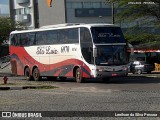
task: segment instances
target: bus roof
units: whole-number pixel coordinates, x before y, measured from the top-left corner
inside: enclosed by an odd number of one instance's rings
[[[94,27],[105,27],[103,26],[108,27],[119,27],[113,24],[98,23],[91,24],[79,23],[66,23],[68,24],[63,24],[51,25],[43,26],[37,29],[27,30],[23,30],[17,31],[19,30],[13,31],[9,34],[23,33],[28,32],[44,31],[47,30],[55,30],[59,29],[72,28],[85,27],[89,28]]]

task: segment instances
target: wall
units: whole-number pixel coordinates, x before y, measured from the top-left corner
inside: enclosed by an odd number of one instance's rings
[[[64,0],[52,0],[52,7],[48,7],[47,2],[47,0],[38,0],[39,17],[39,24],[40,28],[42,26],[56,24],[60,24],[65,23],[65,7]]]
[[[90,17],[76,17],[75,14],[75,9],[77,8],[73,7],[75,8],[68,8],[68,6],[66,10],[67,14],[67,22],[70,23],[112,23],[111,7],[110,5],[107,9],[106,7],[106,9],[110,10],[110,13],[106,13],[109,15],[107,16],[101,16],[101,14],[100,12],[98,16]],[[105,0],[65,0],[68,2],[66,3],[71,2],[102,2],[102,4],[105,4]]]

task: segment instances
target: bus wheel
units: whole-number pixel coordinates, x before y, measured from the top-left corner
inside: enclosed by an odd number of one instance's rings
[[[29,81],[30,79],[31,81],[30,69],[28,67],[25,69],[24,76],[27,78],[25,79]]]
[[[80,68],[77,68],[76,71],[75,78],[77,83],[82,83],[83,81],[82,74]]]
[[[38,68],[34,68],[33,73],[34,74],[32,74],[35,81],[41,80],[40,79],[40,74]]]

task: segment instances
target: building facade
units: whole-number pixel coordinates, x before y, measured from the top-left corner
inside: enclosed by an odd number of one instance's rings
[[[38,13],[37,0],[11,0],[9,1],[10,9],[10,17],[16,21],[19,22],[21,22],[25,27],[26,25],[27,29],[33,29],[38,27]]]
[[[47,24],[52,24],[71,23],[108,23],[112,23],[112,13],[111,6],[110,4],[106,4],[105,0],[52,0],[51,6],[47,6],[46,1],[44,0],[40,0],[38,1],[39,11],[39,20],[40,26],[43,26]],[[47,19],[48,18],[50,19]]]
[[[47,25],[59,24],[68,23],[112,23],[112,11],[111,4],[105,2],[107,1],[104,0],[10,0],[10,14],[12,18],[16,21],[22,22],[26,25],[28,29],[32,29]]]

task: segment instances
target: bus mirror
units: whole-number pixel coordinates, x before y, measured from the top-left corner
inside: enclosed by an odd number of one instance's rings
[[[97,48],[94,48],[93,51],[93,57],[97,57]]]

